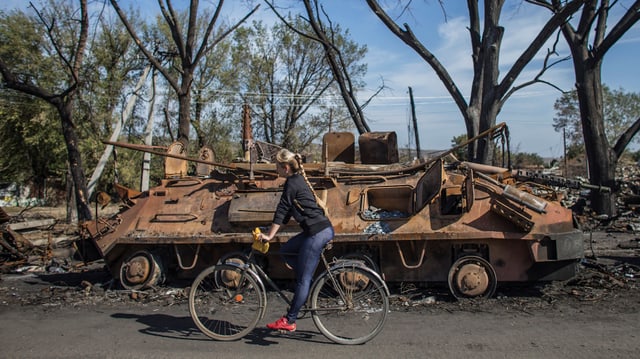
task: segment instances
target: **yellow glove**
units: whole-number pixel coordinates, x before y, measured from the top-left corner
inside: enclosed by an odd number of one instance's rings
[[[261,232],[259,228],[257,226],[252,232],[254,243],[253,241],[252,247],[253,249],[262,253],[265,254],[268,252],[269,248],[269,242],[263,242],[260,240],[260,236]]]

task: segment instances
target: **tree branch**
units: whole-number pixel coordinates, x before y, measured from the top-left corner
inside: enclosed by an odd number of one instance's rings
[[[74,76],[74,65],[71,64],[70,60],[66,58],[53,34],[53,30],[55,26],[55,19],[51,19],[51,24],[48,24],[41,12],[30,2],[30,7],[33,9],[43,25],[45,26],[47,35],[57,54],[63,62],[68,69],[72,77]],[[74,82],[78,83],[77,82],[78,78],[74,77]]]
[[[607,35],[599,46],[594,49],[594,56],[600,60],[612,46],[634,25],[640,20],[640,0],[636,0],[632,6],[628,9],[624,15],[616,24]]]
[[[73,67],[72,76],[74,77],[74,81],[77,83],[80,81],[78,76],[83,59],[86,45],[88,37],[88,32],[89,24],[87,6],[87,1],[85,0],[80,1],[81,9],[81,28],[80,35],[76,49],[74,62]]]
[[[558,31],[552,49],[548,50],[543,63],[542,67],[536,76],[531,80],[523,83],[517,86],[513,86],[503,97],[500,101],[500,106],[502,106],[511,95],[517,91],[525,87],[532,85],[536,83],[541,83],[546,84],[552,87],[561,92],[565,92],[561,88],[547,81],[541,79],[544,73],[549,69],[559,63],[569,60],[572,56],[567,56],[549,64],[550,56],[557,53],[556,49],[558,44],[560,35],[560,31]]]
[[[233,26],[224,32],[219,36],[208,46],[204,49],[201,47],[196,57],[197,60],[193,62],[199,61],[202,56],[208,51],[225,38],[232,32],[236,29],[243,23],[258,10],[260,5],[258,4],[246,15]],[[204,40],[201,45],[204,46],[206,42]],[[214,18],[212,18],[212,22],[216,22]],[[208,29],[207,38],[210,31]]]
[[[40,98],[50,103],[54,102],[57,97],[59,101],[59,95],[54,94],[40,87],[31,84],[27,82],[21,81],[17,78],[13,72],[9,70],[9,69],[2,58],[0,58],[0,73],[2,74],[4,81],[6,87],[15,90]]]
[[[623,134],[619,137],[614,146],[613,149],[618,158],[620,157],[629,144],[633,139],[640,129],[640,117],[635,120],[633,124],[625,130]]]
[[[380,6],[376,0],[366,0],[371,9],[378,17],[393,33],[414,50],[429,64],[443,83],[462,113],[466,113],[468,105],[464,97],[455,83],[445,68],[433,54],[419,42],[407,24],[404,24],[406,30],[401,29],[387,14]]]
[[[220,13],[221,13],[223,1],[221,0],[218,4],[214,13],[211,19],[208,24],[203,40],[195,57],[194,63],[197,63],[202,56],[206,53],[206,49],[209,37],[218,18]]]
[[[158,0],[159,5],[163,16],[168,25],[171,32],[172,38],[176,45],[181,59],[185,59],[186,53],[186,47],[184,43],[181,29],[178,22],[178,19],[172,6],[170,0],[166,0],[167,5],[168,9],[163,5],[162,0]],[[194,5],[194,1],[191,1],[190,10]],[[197,0],[195,0],[195,5],[197,9]]]
[[[88,32],[89,24],[86,0],[80,0],[81,13],[80,28],[80,34],[77,42],[73,64],[65,57],[53,34],[53,29],[55,25],[55,19],[52,20],[51,24],[47,24],[43,16],[37,8],[31,3],[30,4],[43,24],[47,29],[49,39],[56,50],[57,55],[61,58],[65,65],[69,70],[72,79],[70,85],[61,94],[55,94],[40,87],[19,79],[13,73],[2,59],[0,59],[0,71],[7,87],[42,99],[58,107],[64,102],[66,97],[73,93],[78,88],[79,80],[79,73],[88,37]]]
[[[377,90],[362,104],[361,109],[364,109],[372,100],[374,98],[384,89],[386,88],[383,77],[382,79],[381,77],[382,84],[383,85],[379,86]]]
[[[301,31],[296,28],[283,17],[275,7],[275,6],[271,1],[267,0],[265,0],[265,2],[271,9],[278,18],[291,30],[301,36],[317,42],[322,43],[321,39]],[[304,19],[308,22],[310,22],[310,20],[308,19]]]
[[[596,18],[597,10],[597,0],[587,0],[583,8],[582,14],[577,28],[577,33],[582,35],[582,41],[587,41],[587,37],[589,29],[591,29],[592,25]]]
[[[154,67],[160,72],[175,91],[178,92],[180,91],[180,87],[176,80],[162,65],[159,61],[144,45],[127,19],[125,15],[119,6],[116,0],[110,0],[110,2],[114,8],[114,9],[125,26],[127,30],[130,35],[134,40],[137,45]]]
[[[537,53],[551,35],[558,28],[564,23],[566,23],[570,16],[576,12],[582,5],[583,0],[572,0],[563,7],[557,10],[540,31],[536,37],[520,56],[498,86],[498,98],[504,96],[515,81],[515,80]]]

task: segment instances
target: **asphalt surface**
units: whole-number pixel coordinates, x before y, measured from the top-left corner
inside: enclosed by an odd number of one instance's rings
[[[299,329],[295,333],[284,335],[269,332],[263,326],[269,318],[245,338],[234,342],[216,342],[199,333],[192,323],[186,307],[123,307],[3,308],[0,314],[0,340],[3,358],[283,358],[365,358],[569,358],[635,358],[639,347],[638,326],[640,315],[637,311],[623,313],[558,311],[543,313],[527,313],[520,311],[483,312],[461,311],[451,313],[444,311],[392,311],[382,333],[367,344],[356,346],[343,346],[331,343],[316,330],[310,318],[298,321]]]

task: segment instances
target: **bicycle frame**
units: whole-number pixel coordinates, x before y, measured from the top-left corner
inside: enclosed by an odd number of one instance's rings
[[[335,259],[331,262],[327,261],[324,251],[321,254],[321,261],[325,269],[319,275],[314,278],[310,288],[314,288],[318,280],[327,274],[337,290],[344,303],[347,303],[347,297],[335,276],[333,275],[333,271],[345,267],[357,267],[362,270],[366,271],[378,279],[383,283],[386,295],[389,296],[390,292],[385,282],[379,274],[364,264],[362,261],[354,259]],[[291,300],[286,296],[282,290],[254,260],[255,250],[252,249],[247,258],[247,262],[243,264],[239,264],[234,262],[226,262],[228,264],[242,269],[243,276],[247,273],[259,284],[265,305],[261,314],[261,319],[265,316],[267,302],[265,280],[269,287],[276,291],[276,295],[288,305],[291,306]],[[307,303],[301,310],[302,313],[312,312],[307,297]]]
[[[323,269],[314,279],[308,296],[298,318],[303,318],[309,313],[319,331],[332,341],[339,344],[362,344],[373,338],[382,330],[389,308],[389,290],[381,276],[359,259],[338,259],[333,257],[329,263],[325,253],[329,248],[325,247],[321,253]],[[264,318],[268,304],[266,286],[271,287],[279,298],[291,307],[292,301],[269,276],[256,260],[257,254],[253,251],[235,257],[231,256],[215,265],[208,268],[196,277],[189,294],[189,312],[199,330],[211,338],[224,341],[237,340],[250,333],[260,320]],[[352,326],[346,325],[345,321],[352,322]]]

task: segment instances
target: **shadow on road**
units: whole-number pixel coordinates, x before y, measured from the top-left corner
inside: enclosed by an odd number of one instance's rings
[[[110,316],[116,319],[122,319],[133,320],[146,326],[138,331],[144,334],[167,338],[187,340],[210,340],[199,331],[195,326],[190,316],[179,317],[165,314],[146,314],[142,315],[130,313],[115,313]]]
[[[138,323],[145,325],[147,327],[137,330],[141,333],[154,336],[173,339],[185,340],[208,341],[214,341],[200,332],[194,324],[190,316],[176,316],[165,314],[146,314],[142,315],[130,313],[115,313],[110,316],[116,319],[134,320]],[[320,333],[311,331],[297,330],[296,332],[283,334],[272,331],[266,328],[257,327],[245,337],[240,339],[251,345],[264,346],[277,345],[282,340],[294,340],[307,342],[331,344]]]

